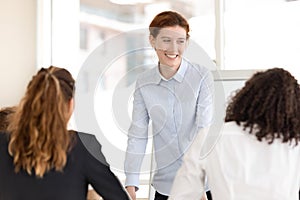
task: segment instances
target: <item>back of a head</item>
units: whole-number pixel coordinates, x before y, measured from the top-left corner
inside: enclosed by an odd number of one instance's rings
[[[10,119],[9,121],[9,119],[10,115],[14,113],[16,108],[14,107],[5,107],[0,110],[0,131],[2,132],[7,131],[7,128],[9,124]]]
[[[274,139],[278,138],[282,139],[282,142],[290,142],[294,141],[297,145],[300,138],[300,87],[296,79],[286,70],[279,68],[275,68],[256,73],[246,82],[244,87],[240,90],[237,93],[231,100],[227,108],[225,122],[234,121],[239,125],[242,125],[245,129],[249,128],[249,132],[256,135],[256,136],[259,141],[266,140],[271,144]]]
[[[70,101],[72,100],[74,92],[74,80],[70,73],[65,69],[51,66],[47,69],[43,68],[39,70],[37,74],[32,79],[27,87],[26,93],[19,105],[14,115],[8,128],[10,135],[9,152],[14,158],[15,171],[25,170],[31,175],[33,171],[37,177],[41,177],[52,168],[61,171],[66,163],[66,153],[70,146],[71,138],[70,134],[67,129],[67,125],[70,115]]]

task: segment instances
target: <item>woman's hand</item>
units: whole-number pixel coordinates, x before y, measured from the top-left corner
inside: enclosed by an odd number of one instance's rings
[[[205,192],[204,193],[201,199],[202,200],[207,200],[207,198]]]
[[[130,196],[132,200],[136,200],[136,190],[135,186],[127,186],[126,189]]]

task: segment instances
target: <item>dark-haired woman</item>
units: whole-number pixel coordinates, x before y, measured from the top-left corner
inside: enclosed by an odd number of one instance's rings
[[[152,137],[154,145],[155,159],[156,167],[152,181],[152,185],[156,191],[155,196],[155,200],[163,200],[167,199],[176,173],[182,162],[182,156],[199,130],[204,128],[210,125],[212,121],[213,109],[213,94],[214,86],[212,74],[206,67],[191,63],[183,57],[189,38],[189,25],[186,19],[179,13],[172,11],[165,11],[155,16],[149,26],[150,35],[149,40],[159,60],[158,64],[151,69],[140,75],[136,83],[136,89],[134,95],[132,122],[128,132],[128,143],[125,163],[126,181],[126,187],[132,198],[135,200],[135,193],[139,186],[139,175],[148,139],[148,137]],[[148,127],[151,119],[152,125],[152,136],[148,135]]]
[[[201,155],[196,141],[192,146],[184,159],[184,162],[176,177],[172,190],[170,199],[175,200],[198,200],[203,192],[204,182],[204,176],[207,174],[213,200],[281,200],[285,199],[294,200],[299,200],[298,193],[300,185],[300,87],[297,81],[289,72],[279,68],[274,68],[262,72],[258,72],[250,78],[242,89],[238,91],[229,104],[226,111],[225,123],[222,131],[221,136],[212,151],[208,156]]]
[[[74,80],[69,72],[65,69],[52,66],[46,69],[42,68],[32,79],[27,88],[26,94],[21,101],[12,117],[8,128],[8,132],[4,134],[0,134],[0,200],[18,200],[22,199],[31,200],[85,200],[87,193],[89,183],[105,199],[113,200],[130,199],[117,178],[111,171],[101,151],[101,146],[93,135],[75,132],[67,130],[67,124],[73,110]]]

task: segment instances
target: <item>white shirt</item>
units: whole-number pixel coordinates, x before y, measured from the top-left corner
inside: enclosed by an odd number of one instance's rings
[[[132,122],[128,132],[128,144],[126,153],[125,166],[126,179],[125,186],[139,186],[139,176],[140,172],[145,172],[141,168],[144,157],[149,155],[145,154],[145,151],[148,139],[152,137],[155,151],[154,158],[156,166],[152,182],[153,187],[160,193],[165,195],[169,195],[174,178],[182,162],[182,155],[193,140],[199,129],[211,125],[213,118],[213,112],[214,86],[213,77],[210,71],[205,67],[190,63],[189,61],[183,59],[177,73],[169,80],[163,79],[159,71],[158,66],[145,72],[138,77],[134,94]],[[152,133],[148,134],[148,128],[150,120],[152,125]]]
[[[259,142],[254,135],[251,135],[241,127],[234,122],[225,123],[218,141],[212,150],[208,155],[201,158],[199,147],[203,138],[203,134],[199,134],[184,158],[183,165],[179,170],[173,183],[171,194],[169,199],[176,200],[199,200],[204,190],[204,179],[207,174],[213,200],[299,200],[298,193],[300,186],[300,143],[296,147],[277,139],[270,145],[265,141]],[[201,155],[204,155],[202,150]]]

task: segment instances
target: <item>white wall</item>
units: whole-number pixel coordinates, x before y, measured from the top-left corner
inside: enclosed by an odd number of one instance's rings
[[[37,0],[0,0],[0,107],[9,106],[17,104],[24,93],[26,87],[32,76],[36,71],[36,12]]]

